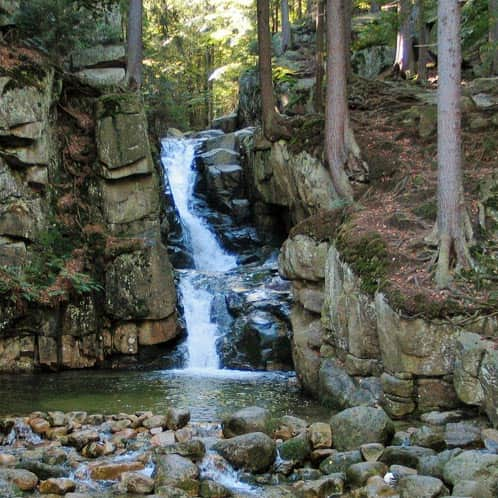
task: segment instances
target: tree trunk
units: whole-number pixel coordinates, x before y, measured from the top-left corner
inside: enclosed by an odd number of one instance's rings
[[[271,38],[269,26],[269,0],[257,0],[257,11],[259,62],[259,70],[261,94],[261,105],[263,132],[266,138],[271,141],[275,141],[281,138],[290,138],[290,133],[281,122],[280,117],[276,112],[273,94],[271,52]]]
[[[128,21],[127,40],[127,62],[126,85],[130,88],[136,90],[141,87],[142,79],[142,0],[130,0],[129,5]]]
[[[303,17],[302,2],[302,0],[298,0],[297,3],[297,18],[300,19]]]
[[[418,57],[417,66],[418,80],[424,83],[427,79],[427,64],[429,60],[429,55],[427,46],[428,40],[428,35],[424,17],[425,17],[424,0],[417,0],[417,5],[418,15],[417,20],[418,42]]]
[[[347,102],[345,40],[344,20],[345,22],[344,0],[327,0],[327,88],[325,130],[326,159],[330,170],[333,184],[337,194],[348,201],[353,201],[353,192],[345,168],[348,157],[345,138],[349,112]]]
[[[313,7],[313,1],[311,0],[307,0],[306,5],[306,13],[309,17],[312,13]]]
[[[281,14],[282,36],[282,52],[286,52],[290,48],[291,44],[291,32],[289,14],[289,9],[288,0],[281,0]]]
[[[348,77],[352,74],[351,60],[351,53],[352,33],[352,29],[351,25],[352,21],[352,13],[353,5],[352,0],[344,0],[344,8],[345,16],[344,20],[345,52],[346,69],[346,73]]]
[[[409,70],[412,59],[412,43],[410,31],[411,0],[399,0],[398,8],[399,28],[397,38],[396,52],[393,70],[396,75],[400,75],[404,77],[407,71]]]
[[[489,18],[489,41],[491,48],[492,57],[490,71],[490,75],[498,75],[498,0],[488,0]]]
[[[469,266],[471,262],[466,237],[466,224],[467,216],[464,204],[462,178],[460,89],[461,71],[460,21],[458,0],[439,0],[438,9],[438,66],[439,72],[437,97],[438,101],[438,216],[437,220],[439,247],[438,262],[435,276],[437,285],[441,288],[447,287],[450,282],[450,270],[453,264],[458,268]]]
[[[316,72],[315,95],[315,108],[317,112],[323,112],[324,105],[323,102],[323,88],[324,66],[324,45],[325,37],[324,39],[325,15],[325,6],[326,0],[318,0],[318,4],[316,22]]]

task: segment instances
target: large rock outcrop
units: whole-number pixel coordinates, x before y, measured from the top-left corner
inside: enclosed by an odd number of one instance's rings
[[[113,86],[84,81],[92,89],[80,95],[71,85],[86,70],[123,69],[124,48],[122,44],[112,45],[104,44],[102,50],[95,48],[72,53],[70,68],[74,73],[61,80],[40,57],[21,56],[16,67],[17,52],[13,49],[12,66],[0,69],[0,252],[1,283],[0,290],[0,371],[27,371],[35,369],[85,368],[104,364],[107,357],[114,354],[135,355],[141,347],[170,341],[177,336],[176,315],[176,296],[172,270],[162,238],[160,201],[162,188],[151,153],[143,102],[138,94],[107,93]],[[70,90],[59,91],[68,81]]]

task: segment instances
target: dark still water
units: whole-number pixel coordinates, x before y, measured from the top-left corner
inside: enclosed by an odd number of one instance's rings
[[[149,410],[159,414],[171,406],[190,408],[193,421],[217,421],[227,414],[244,407],[254,405],[267,408],[276,416],[290,414],[310,420],[326,420],[330,412],[302,395],[293,376],[287,373],[267,372],[260,373],[217,370],[208,371],[202,370],[129,371],[98,370],[70,371],[54,374],[43,373],[34,375],[0,375],[0,415],[24,415],[34,411],[59,410],[63,411],[82,410],[92,413],[113,413]]]

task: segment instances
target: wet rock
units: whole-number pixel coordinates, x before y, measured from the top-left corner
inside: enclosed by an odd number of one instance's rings
[[[365,461],[376,461],[380,458],[385,448],[383,444],[377,443],[368,443],[360,446],[360,450],[363,457]]]
[[[385,483],[384,479],[378,476],[374,476],[369,479],[365,488],[366,498],[370,498],[387,497],[391,496],[394,497],[399,498],[399,494],[397,490],[388,484]]]
[[[188,409],[174,408],[169,408],[166,417],[166,425],[168,429],[175,430],[182,428],[187,425],[190,420],[190,412]]]
[[[289,439],[285,441],[279,445],[278,450],[280,457],[285,460],[289,460],[301,463],[304,463],[309,457],[311,453],[311,448],[310,443],[308,437],[306,433],[303,433],[293,438]]]
[[[67,444],[74,447],[79,450],[80,450],[85,446],[91,442],[99,441],[99,434],[96,430],[88,429],[88,430],[78,431],[72,433],[67,436]]]
[[[341,496],[344,491],[344,478],[343,474],[332,474],[316,480],[306,481],[297,488],[298,496],[308,498],[326,498],[330,496]]]
[[[163,432],[160,432],[152,437],[150,441],[152,446],[161,447],[165,447],[170,445],[174,445],[175,441],[175,436],[173,431],[167,431]]]
[[[222,428],[224,437],[228,438],[244,434],[257,432],[270,433],[270,422],[271,418],[269,410],[254,406],[244,408],[234,413],[222,421]]]
[[[32,430],[37,434],[43,434],[47,432],[47,431],[50,427],[50,423],[46,420],[42,418],[35,418],[29,420],[29,424]]]
[[[450,494],[449,491],[444,485],[442,481],[434,477],[414,475],[412,476],[407,476],[400,479],[398,486],[400,490],[401,497],[406,498],[435,498]]]
[[[28,470],[36,475],[40,479],[60,478],[69,476],[69,469],[62,465],[57,465],[46,463],[38,460],[32,459],[34,460],[21,459],[21,461],[16,465],[18,468],[22,468]]]
[[[459,423],[448,423],[445,428],[444,439],[446,444],[449,449],[457,447],[471,449],[483,447],[483,443],[481,437],[481,429],[478,427],[470,423],[461,422]]]
[[[63,478],[51,478],[40,482],[39,489],[41,494],[46,494],[65,495],[66,493],[74,491],[76,488],[76,482],[71,479]]]
[[[0,465],[3,466],[11,466],[15,464],[17,460],[15,456],[10,454],[2,453],[0,453]]]
[[[452,459],[459,455],[463,450],[457,448],[452,450],[446,450],[434,455],[428,456],[424,456],[420,457],[418,463],[417,468],[419,473],[423,475],[427,475],[438,478],[442,479],[444,466]]]
[[[382,409],[362,406],[345,410],[332,417],[330,423],[334,437],[334,444],[335,448],[341,451],[359,448],[361,444],[377,442],[384,444],[390,442],[394,432],[394,426],[391,420]]]
[[[199,468],[189,460],[178,455],[173,454],[169,455],[159,456],[156,459],[155,484],[156,493],[161,486],[168,486],[181,489],[191,496],[197,496],[199,489]]]
[[[306,421],[297,417],[286,415],[278,419],[277,427],[274,432],[274,438],[286,440],[296,436],[302,432],[306,431],[307,425]]]
[[[34,490],[38,483],[38,477],[34,473],[24,469],[0,469],[0,480],[2,479],[13,484],[22,491],[29,491]]]
[[[217,442],[212,448],[219,453],[231,463],[234,467],[258,473],[267,470],[274,461],[276,456],[276,446],[274,441],[261,431],[233,437],[230,439]]]
[[[440,451],[446,448],[445,436],[442,430],[435,428],[427,426],[422,426],[412,433],[410,437],[410,441],[412,445],[425,447],[433,449],[437,451]]]
[[[95,480],[116,480],[125,472],[140,470],[144,469],[144,463],[137,461],[133,461],[129,462],[101,463],[91,467],[90,473],[90,477]]]
[[[156,453],[161,454],[177,454],[183,457],[188,458],[194,461],[198,461],[202,459],[206,452],[206,447],[203,441],[197,438],[192,439],[187,441],[169,445],[163,446],[156,449]]]
[[[188,498],[190,495],[186,492],[178,488],[173,487],[169,486],[162,486],[155,489],[155,494],[150,497],[151,498]]]
[[[87,445],[83,448],[81,452],[84,457],[93,459],[108,455],[113,453],[116,449],[115,445],[108,441],[95,441],[97,442],[92,442]]]
[[[199,155],[198,159],[200,163],[207,167],[211,166],[215,166],[231,164],[237,164],[238,162],[239,156],[238,152],[228,149],[218,148]]]
[[[498,491],[498,455],[490,454],[474,450],[463,452],[448,461],[444,467],[443,474],[445,482],[455,485],[462,480],[468,481],[473,480],[479,481],[490,496]]]
[[[137,472],[124,472],[120,478],[120,489],[126,492],[134,494],[151,494],[154,490],[154,480],[151,478],[141,473]]]
[[[319,397],[324,405],[337,409],[342,409],[362,405],[373,405],[377,403],[376,396],[369,390],[361,386],[357,381],[347,374],[343,368],[341,368],[336,360],[332,359],[327,359],[321,363],[319,374]]]
[[[311,424],[308,430],[309,434],[309,438],[313,449],[326,448],[330,448],[332,445],[332,432],[330,424],[319,422]]]
[[[203,480],[200,485],[200,496],[203,498],[230,498],[232,495],[231,491],[219,483],[211,480]]]
[[[158,428],[156,427],[165,428],[166,426],[166,416],[156,415],[148,418],[143,421],[142,425],[148,429]]]
[[[352,465],[346,470],[347,483],[355,487],[360,487],[365,485],[370,477],[377,475],[378,476],[383,476],[387,471],[387,466],[381,462],[360,462]]]
[[[345,473],[350,466],[354,464],[358,463],[362,461],[362,456],[359,450],[353,450],[355,451],[339,452],[335,452],[328,457],[324,460],[322,462],[319,467],[321,471],[325,474],[331,474],[340,472]]]
[[[415,446],[389,446],[384,451],[383,455],[381,456],[380,460],[388,465],[397,464],[404,465],[408,467],[417,468],[420,459],[424,457],[433,456],[437,453],[432,449]]]

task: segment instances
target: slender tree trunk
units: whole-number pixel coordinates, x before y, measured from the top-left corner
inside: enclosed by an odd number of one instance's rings
[[[397,38],[396,54],[394,64],[394,72],[403,76],[410,69],[412,44],[410,29],[411,0],[399,0],[398,8],[399,28]]]
[[[303,17],[302,0],[298,0],[297,3],[297,18],[300,19]]]
[[[313,7],[313,1],[311,0],[307,0],[306,3],[306,13],[309,17],[312,13]]]
[[[424,82],[427,80],[427,64],[429,60],[428,50],[427,46],[428,40],[428,35],[424,17],[425,17],[424,0],[417,0],[417,4],[418,16],[417,20],[418,40],[418,51],[417,72],[419,81]]]
[[[491,75],[498,75],[498,0],[488,0],[489,20],[489,41],[491,48],[493,54],[491,63],[490,72]]]
[[[275,109],[275,105],[273,93],[271,53],[271,38],[269,26],[269,0],[257,0],[258,39],[259,55],[259,74],[260,78],[263,133],[268,140],[275,141],[281,138],[290,138],[290,133],[282,123],[280,118]]]
[[[281,0],[281,14],[282,36],[282,52],[286,52],[290,48],[291,44],[291,32],[289,14],[289,7],[288,0]]]
[[[351,64],[351,53],[352,33],[352,29],[351,25],[352,21],[352,13],[353,5],[352,0],[344,0],[344,10],[345,14],[344,25],[345,47],[346,69],[346,73],[348,77],[350,76],[352,71]]]
[[[349,201],[353,201],[353,192],[345,168],[348,157],[345,138],[349,112],[347,102],[345,40],[344,20],[345,22],[344,0],[327,0],[327,87],[325,133],[326,159],[330,170],[333,184],[336,191],[339,196]]]
[[[450,281],[450,268],[454,262],[457,267],[468,267],[471,262],[466,237],[466,224],[467,216],[464,204],[462,178],[460,90],[461,69],[460,20],[458,0],[439,0],[438,9],[438,64],[439,74],[437,99],[438,97],[438,216],[437,221],[439,245],[438,262],[436,272],[436,284],[442,288],[447,287]]]
[[[324,107],[323,98],[323,88],[324,66],[324,45],[325,37],[324,39],[325,15],[325,6],[326,0],[318,0],[318,4],[316,20],[316,73],[315,96],[315,108],[317,112],[323,112]]]
[[[135,90],[141,88],[142,78],[142,0],[130,0],[129,5],[127,40],[127,64],[126,83],[128,87]]]

